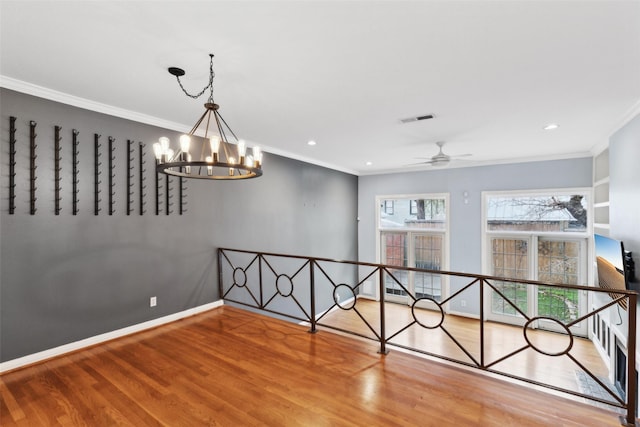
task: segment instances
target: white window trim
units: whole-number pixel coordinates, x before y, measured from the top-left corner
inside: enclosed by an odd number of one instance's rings
[[[481,196],[481,261],[483,274],[491,275],[491,267],[489,254],[491,237],[517,238],[530,237],[534,235],[544,238],[571,238],[586,239],[587,265],[585,266],[587,283],[592,286],[594,282],[594,268],[589,264],[588,260],[593,258],[593,229],[592,225],[593,211],[593,192],[591,187],[575,187],[571,188],[560,188],[525,190],[491,191],[482,191]],[[586,230],[582,232],[547,232],[543,231],[535,232],[503,230],[487,230],[487,201],[490,196],[546,196],[550,194],[564,195],[584,194],[587,198],[587,223]],[[529,257],[529,269],[534,268],[535,256],[532,252]],[[488,316],[489,310],[488,304],[484,309]],[[590,307],[591,301],[586,301],[586,306]],[[489,303],[490,298],[486,298],[485,304]],[[586,333],[590,333],[588,325]]]
[[[381,231],[396,231],[419,232],[439,233],[444,235],[444,261],[442,264],[442,271],[450,271],[450,234],[451,214],[450,193],[415,193],[410,194],[376,195],[374,204],[375,214],[375,222],[374,229],[375,237],[376,263],[381,264]],[[426,230],[421,228],[400,228],[380,227],[380,205],[383,199],[439,199],[445,199],[446,216],[445,227],[439,230],[435,229]],[[376,276],[374,287],[375,300],[380,300],[378,277]],[[447,279],[443,286],[443,295],[448,294],[449,290],[449,281]]]

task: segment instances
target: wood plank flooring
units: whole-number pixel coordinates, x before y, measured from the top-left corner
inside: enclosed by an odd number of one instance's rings
[[[378,354],[376,344],[324,331],[311,335],[305,327],[226,306],[148,331],[142,332],[0,376],[0,426],[108,426],[112,425],[157,426],[512,426],[620,426],[618,416],[613,412],[537,391],[455,367],[395,351],[385,356]]]
[[[457,344],[441,328],[427,329],[415,324],[391,339],[392,343],[419,349],[425,352],[470,364],[481,361],[479,320],[453,315],[446,315],[442,324],[445,329],[469,352],[470,356],[463,352]],[[532,349],[528,349],[493,366],[497,370],[508,374],[526,378],[577,392],[582,392],[575,372],[583,372],[569,357],[563,356],[556,357],[546,356]],[[366,299],[358,299],[356,305],[358,313],[353,310],[334,310],[321,320],[321,325],[336,327],[372,338],[376,337],[364,322],[363,317],[379,334],[379,303]],[[526,345],[526,341],[521,327],[493,322],[485,322],[485,338],[484,349],[485,363],[489,364]],[[608,369],[590,340],[574,336],[570,353],[593,374],[600,378],[607,378]],[[556,353],[566,349],[569,344],[568,335],[538,329],[528,330],[527,335],[533,344],[550,353]],[[414,321],[410,307],[405,304],[385,303],[386,321],[386,336],[390,337]],[[429,326],[437,324],[441,320],[440,313],[432,310],[416,310],[416,317],[424,324]]]

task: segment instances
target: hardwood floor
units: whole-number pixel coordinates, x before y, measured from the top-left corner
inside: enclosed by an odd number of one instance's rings
[[[311,335],[305,327],[226,306],[193,317],[2,375],[0,379],[0,426],[97,426],[120,425],[145,426],[198,426],[205,425],[238,426],[268,425],[273,426],[510,426],[620,426],[618,416],[613,412],[548,394],[451,366],[395,351],[385,356],[378,354],[376,344],[324,331]]]
[[[480,343],[479,320],[452,315],[446,315],[442,326],[470,353],[469,357],[441,328],[427,329],[415,324],[391,339],[392,343],[419,349],[425,352],[474,365],[474,361],[480,362]],[[566,356],[553,357],[544,355],[530,348],[522,352],[494,365],[493,369],[512,375],[527,378],[577,392],[582,392],[576,373],[583,370],[572,360]],[[337,327],[372,338],[376,336],[364,323],[363,318],[379,333],[379,303],[365,299],[358,299],[356,307],[362,317],[352,310],[334,310],[321,320],[321,325]],[[527,345],[522,328],[494,322],[485,322],[485,363],[489,364],[522,347]],[[592,373],[600,378],[607,378],[608,370],[591,341],[584,338],[574,337],[570,354]],[[567,335],[538,329],[527,331],[527,337],[533,344],[550,353],[562,352],[570,343]],[[414,321],[410,307],[405,304],[385,303],[387,324],[386,335],[390,337]],[[440,321],[440,313],[432,310],[416,310],[416,316],[421,323],[431,326]]]

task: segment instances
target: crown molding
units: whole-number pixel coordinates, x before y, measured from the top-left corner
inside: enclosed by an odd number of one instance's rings
[[[167,129],[179,132],[189,132],[189,127],[179,123],[161,119],[156,117],[98,102],[65,93],[9,77],[0,75],[0,87],[72,106],[137,122]]]
[[[152,116],[79,97],[2,75],[0,75],[0,87],[49,100],[76,107],[157,127],[178,132],[185,133],[189,132],[192,127],[183,124],[162,119]],[[286,151],[266,146],[262,146],[263,152],[269,153],[330,169],[354,175],[360,175],[357,171],[339,167],[335,165],[315,160],[304,156],[300,156]]]

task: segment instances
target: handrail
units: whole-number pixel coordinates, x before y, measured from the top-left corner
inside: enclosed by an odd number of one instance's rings
[[[635,381],[636,345],[636,309],[637,295],[636,291],[604,289],[594,287],[505,278],[501,277],[344,260],[223,248],[218,248],[218,274],[220,295],[223,300],[309,323],[311,332],[315,333],[320,326],[379,342],[379,353],[387,354],[387,344],[401,348],[569,394],[624,409],[627,413],[622,421],[628,425],[635,425],[635,402],[637,393]],[[623,400],[572,354],[574,339],[571,327],[627,300],[627,389]],[[609,294],[612,300],[569,322],[543,316],[531,316],[521,310],[494,282],[519,284]],[[561,387],[548,382],[501,370],[495,365],[523,354],[529,350],[551,357],[565,356],[597,384],[608,393],[607,398],[600,397]],[[523,320],[524,345],[490,361],[486,350],[485,309],[486,289],[497,293]],[[447,315],[444,305],[468,290],[477,290],[479,299],[479,355],[454,336],[444,322]],[[422,273],[471,279],[467,283],[441,301],[412,294],[395,275],[401,271]],[[415,325],[425,330],[437,330],[443,333],[470,362],[406,344],[395,339]],[[385,277],[389,278],[412,300],[411,313],[412,319],[388,335],[388,321],[385,309]],[[537,347],[528,336],[530,326],[541,320],[556,322],[569,338],[568,346],[560,352],[551,352]],[[373,325],[357,307],[357,295],[361,286],[369,280],[376,280],[379,287],[379,325]],[[335,308],[353,312],[362,322],[365,332],[347,329],[323,321]],[[429,303],[437,321],[432,324],[425,324],[418,317],[423,301]],[[336,277],[328,268],[339,265],[355,267],[354,271],[342,272]],[[339,302],[340,292],[349,293],[348,304]],[[282,260],[302,263],[287,265],[288,269],[276,264]],[[283,301],[288,301],[285,310],[282,305]],[[369,269],[363,274],[360,269]],[[308,275],[302,274],[308,269]]]

